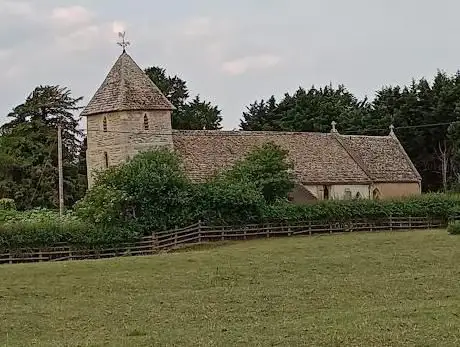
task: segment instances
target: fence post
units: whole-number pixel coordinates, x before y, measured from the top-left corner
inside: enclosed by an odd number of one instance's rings
[[[270,224],[267,224],[266,233],[266,238],[269,238],[270,236]]]
[[[410,217],[408,218],[409,224],[409,230],[412,230],[412,218]]]
[[[224,241],[225,239],[225,231],[224,233],[225,228],[226,227],[222,226],[221,237],[221,241]]]
[[[39,253],[38,251],[39,258],[39,262],[42,262],[43,261],[42,250],[43,249],[39,248]]]
[[[198,223],[198,243],[201,243],[201,220],[199,220]]]
[[[389,216],[390,231],[393,231],[393,222],[392,215]]]
[[[12,256],[11,255],[11,251],[9,251],[9,264],[12,264],[13,262]]]
[[[333,233],[332,230],[333,229],[332,224],[333,223],[329,222],[329,233],[332,234]]]
[[[309,236],[313,235],[312,234],[312,228],[311,221],[309,221]]]

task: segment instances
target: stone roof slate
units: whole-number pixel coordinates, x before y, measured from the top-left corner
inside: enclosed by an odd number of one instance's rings
[[[82,112],[82,116],[88,116],[96,114],[118,111],[139,110],[174,110],[174,107],[155,84],[151,80],[126,52],[122,53],[112,68],[104,81],[91,100]]]
[[[340,135],[340,138],[345,144],[359,159],[366,166],[366,170],[374,182],[415,182],[421,180],[421,176],[413,165],[397,138],[390,136],[350,136]]]
[[[304,184],[369,184],[373,182],[419,182],[420,177],[397,140],[390,136],[386,137],[375,137],[359,136],[347,137],[334,134],[312,133],[218,131],[197,130],[199,131],[173,131],[173,137],[174,147],[183,160],[186,172],[193,181],[201,181],[230,166],[242,158],[255,147],[267,142],[272,142],[289,151],[289,158],[294,164],[294,170],[298,181]]]

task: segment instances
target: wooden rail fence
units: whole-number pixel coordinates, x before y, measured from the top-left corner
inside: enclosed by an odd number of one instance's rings
[[[153,233],[151,236],[144,237],[137,242],[124,244],[115,247],[103,249],[81,249],[72,245],[62,244],[53,247],[15,250],[0,254],[0,264],[76,260],[109,258],[113,257],[150,255],[162,252],[176,250],[183,247],[198,245],[212,242],[225,241],[246,240],[258,238],[285,237],[304,235],[329,234],[351,232],[365,232],[388,231],[444,228],[448,222],[437,219],[425,218],[400,218],[391,217],[374,221],[360,220],[342,222],[330,222],[326,223],[314,222],[308,222],[285,224],[259,224],[239,226],[212,226],[204,225],[200,222],[185,228]]]

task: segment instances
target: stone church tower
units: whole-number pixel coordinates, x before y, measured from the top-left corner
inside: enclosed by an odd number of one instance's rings
[[[151,80],[127,53],[123,51],[104,81],[82,113],[87,119],[87,167],[89,188],[94,182],[94,171],[102,170],[111,166],[121,164],[138,153],[159,146],[173,148],[171,117],[174,107]]]

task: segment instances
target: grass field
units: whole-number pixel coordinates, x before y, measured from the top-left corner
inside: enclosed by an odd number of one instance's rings
[[[96,261],[25,265],[9,265],[0,267],[0,346],[290,346],[460,346],[460,237],[450,236],[444,231],[422,232],[335,235],[331,236],[264,240],[237,243],[205,250],[139,258],[128,258]]]

